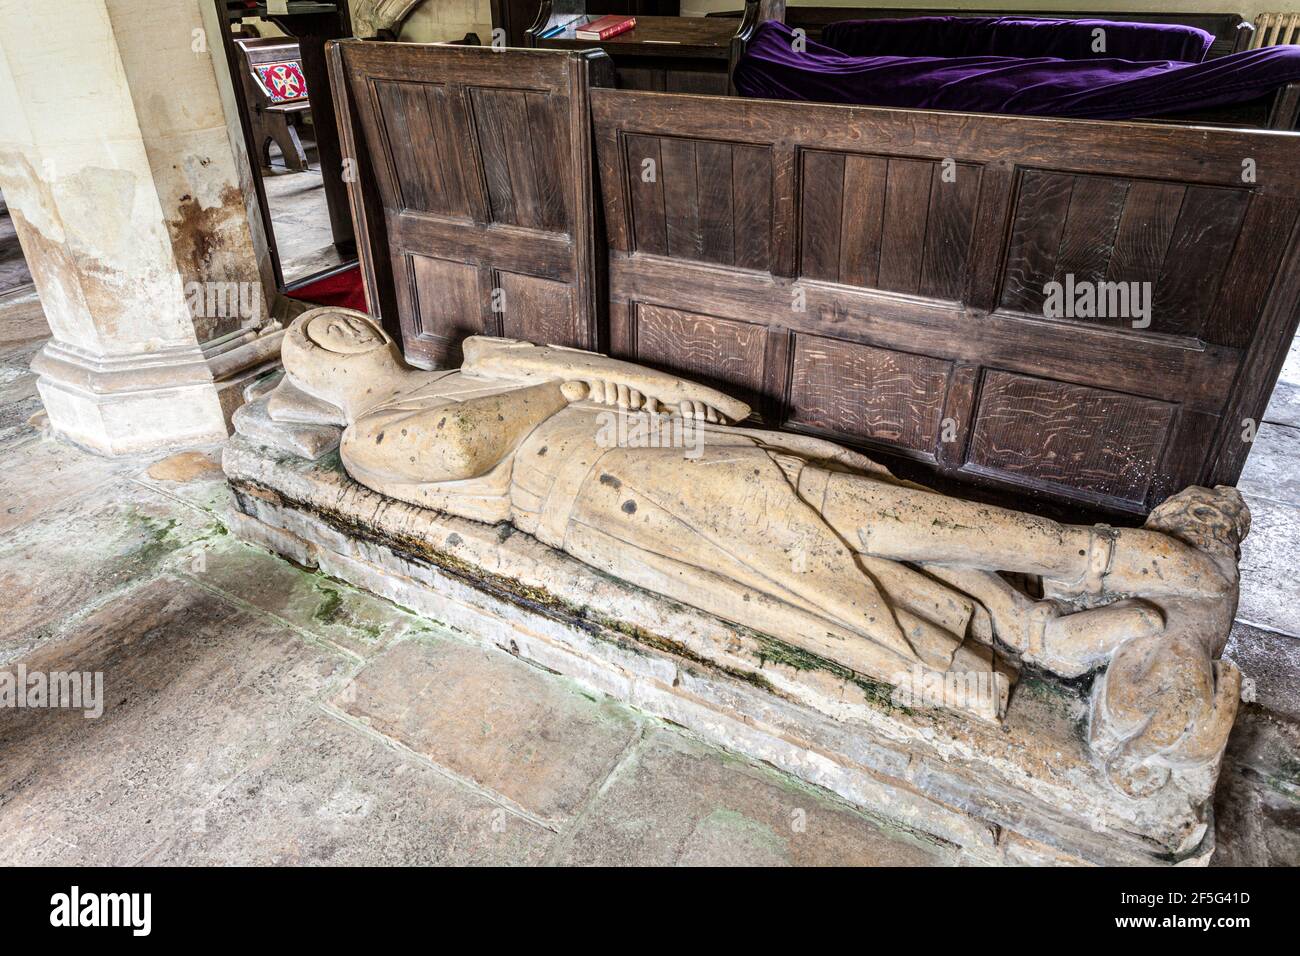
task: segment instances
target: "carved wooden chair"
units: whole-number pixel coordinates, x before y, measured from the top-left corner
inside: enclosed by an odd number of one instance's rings
[[[264,167],[271,168],[270,145],[273,141],[279,148],[289,169],[296,171],[308,170],[308,161],[297,130],[306,119],[311,107],[297,42],[284,36],[252,39],[236,38],[234,42],[244,62],[242,73],[255,145]]]

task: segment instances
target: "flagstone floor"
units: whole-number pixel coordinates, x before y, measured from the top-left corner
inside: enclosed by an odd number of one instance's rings
[[[721,864],[949,864],[966,862],[952,846],[898,830],[765,766],[727,753],[499,651],[483,649],[377,598],[234,541],[222,521],[229,504],[215,449],[152,460],[103,460],[48,437],[28,361],[49,333],[34,295],[0,299],[0,667],[104,673],[103,715],[95,720],[69,710],[0,708],[0,864],[248,863]],[[1300,863],[1300,556],[1300,351],[1294,352],[1241,486],[1250,496],[1256,526],[1246,546],[1241,617],[1229,651],[1254,681],[1255,698],[1240,718],[1218,794],[1219,863]]]
[[[263,182],[281,263],[282,273],[289,284],[341,264],[342,259],[334,245],[317,150],[309,132],[304,131],[302,137],[309,168],[297,173],[284,167],[278,151],[274,150],[273,169],[263,169]]]

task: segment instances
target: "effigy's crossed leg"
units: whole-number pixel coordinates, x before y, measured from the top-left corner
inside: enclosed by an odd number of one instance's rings
[[[1093,668],[1123,640],[1159,632],[1165,624],[1161,607],[1175,602],[1220,603],[1236,588],[1236,565],[1164,531],[1067,525],[1016,511],[956,499],[924,489],[846,474],[818,471],[801,482],[800,493],[820,506],[823,515],[842,537],[870,556],[926,566],[929,572],[985,602],[1002,640],[1064,676],[1075,676]],[[1035,601],[1013,587],[998,572],[1032,575],[1044,578],[1047,601]],[[1241,507],[1234,491],[1211,493],[1203,506],[1217,515],[1224,508]]]
[[[912,563],[984,603],[999,637],[1031,661],[1069,678],[1109,665],[1094,686],[1088,742],[1104,760],[1112,781],[1124,792],[1139,796],[1162,787],[1176,770],[1189,788],[1208,793],[1235,714],[1242,679],[1234,665],[1218,660],[1237,608],[1237,549],[1249,526],[1249,513],[1235,488],[1189,488],[1160,505],[1141,529],[1071,526],[1010,510],[963,501],[918,488],[893,486],[851,475],[822,472],[824,488],[801,487],[801,493],[820,493],[826,520],[867,555]],[[1043,579],[1045,599],[1032,599],[997,572],[1037,575]]]

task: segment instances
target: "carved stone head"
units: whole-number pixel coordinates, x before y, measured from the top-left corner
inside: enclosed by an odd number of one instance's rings
[[[304,326],[305,335],[313,342],[328,351],[340,354],[360,354],[385,346],[391,339],[373,322],[357,313],[330,310],[315,314]]]
[[[406,366],[397,344],[369,316],[352,310],[326,307],[303,312],[290,326],[283,341],[281,356],[287,375],[294,385],[307,393],[344,411],[348,420],[368,407],[389,397],[401,387]]]
[[[1250,512],[1241,495],[1234,487],[1218,486],[1212,490],[1204,487],[1192,486],[1167,499],[1153,510],[1145,523],[1145,527],[1165,533],[1212,555],[1221,556],[1235,556],[1250,527]]]

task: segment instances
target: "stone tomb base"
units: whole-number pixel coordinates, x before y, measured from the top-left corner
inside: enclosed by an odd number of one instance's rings
[[[888,687],[795,648],[612,579],[508,526],[485,525],[397,502],[360,486],[345,474],[333,450],[313,462],[238,434],[225,448],[224,467],[239,503],[232,530],[241,538],[375,593],[439,622],[690,730],[714,744],[756,758],[838,795],[876,816],[958,845],[975,861],[994,863],[1204,864],[1212,851],[1213,831],[1204,808],[1194,808],[1172,787],[1145,799],[1128,798],[1112,787],[1094,763],[1083,739],[1087,688],[1022,673],[1001,726],[940,709],[898,706]]]

